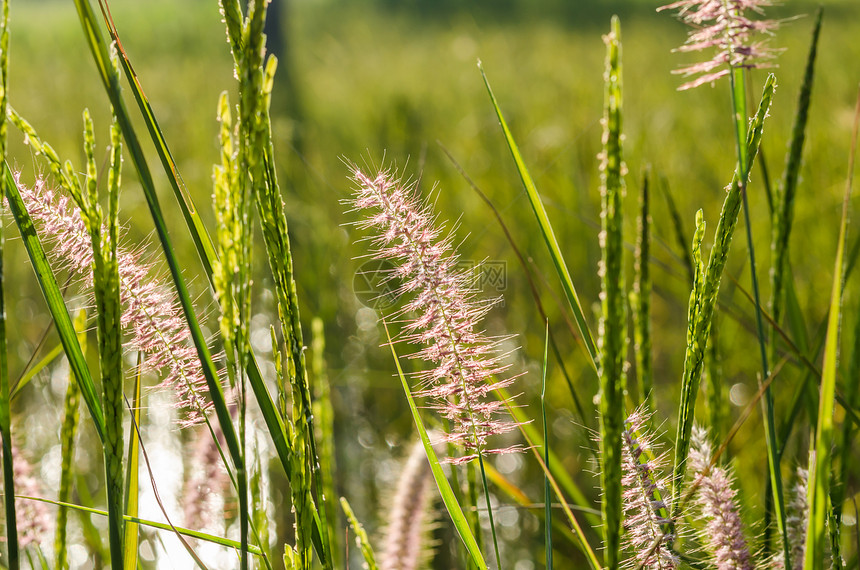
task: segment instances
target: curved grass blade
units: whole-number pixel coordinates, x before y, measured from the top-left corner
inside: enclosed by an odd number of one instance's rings
[[[387,322],[382,320],[400,380],[419,434],[425,449],[434,479],[440,492],[441,497],[456,529],[464,544],[472,562],[480,570],[489,570],[482,553],[472,533],[468,522],[446,477],[443,472],[426,430],[399,362],[397,354],[389,332]]]
[[[103,442],[105,428],[104,417],[97,391],[84,357],[70,316],[40,240],[19,192],[13,175],[7,164],[3,162],[3,173],[7,199],[16,224],[21,234],[24,244],[58,331],[62,345],[74,373],[91,416],[98,436]]]
[[[492,90],[480,60],[478,66],[511,153],[539,225],[541,233],[547,246],[563,288],[589,356],[592,367],[597,371],[597,349],[565,261],[554,233],[552,227],[533,180],[527,168]]]
[[[31,380],[55,360],[59,355],[63,354],[63,346],[61,344],[56,346],[35,364],[31,367],[27,369],[26,373],[22,375],[11,391],[10,399],[14,400],[23,388],[27,386]]]
[[[825,556],[824,549],[827,531],[826,527],[831,487],[832,448],[834,427],[835,396],[838,364],[839,332],[842,296],[844,255],[848,218],[848,211],[853,177],[855,154],[860,123],[860,89],[858,95],[855,113],[849,169],[843,200],[843,206],[836,255],[821,379],[818,418],[814,443],[810,456],[808,490],[808,500],[809,508],[804,563],[804,570],[822,569]]]
[[[373,549],[363,526],[356,517],[350,505],[345,497],[341,497],[340,502],[343,510],[355,534],[368,570],[378,570]]]
[[[126,481],[124,513],[130,517],[138,517],[139,508],[139,475],[140,441],[136,427],[141,425],[142,411],[140,372],[135,375],[131,411],[133,420],[129,427],[128,441],[129,441],[125,482]],[[139,523],[125,523],[124,532],[124,570],[133,570],[137,569],[137,556],[139,533]],[[140,362],[138,362],[138,372],[140,369]]]
[[[215,257],[215,251],[211,240],[189,195],[183,191],[185,187],[153,112],[125,52],[119,51],[120,61],[148,129],[184,216],[187,228],[192,236],[208,280],[212,284],[212,264]],[[87,0],[75,0],[81,22],[105,89],[116,109],[133,163],[138,172],[145,196],[152,212],[155,224],[161,239],[163,220],[151,176],[129,116],[122,99],[119,83],[109,75],[109,68],[101,64],[106,58],[107,47],[98,30],[98,23]],[[247,369],[248,379],[284,471],[289,473],[291,454],[287,441],[285,427],[262,376],[258,363],[252,354]],[[315,514],[315,527],[313,531],[313,540],[316,551],[325,565],[327,561],[318,514]],[[233,432],[234,436],[226,435],[231,458],[238,449],[238,441],[231,427],[225,426],[225,434]],[[230,418],[225,406],[216,402],[215,407],[220,422],[224,424]],[[109,11],[103,10],[113,39],[121,45],[115,28],[109,20]],[[196,327],[191,326],[196,346],[201,349],[194,332]],[[165,253],[169,262],[172,255],[165,246]],[[171,270],[171,274],[180,289],[176,274]],[[218,400],[223,402],[223,394],[219,394]]]

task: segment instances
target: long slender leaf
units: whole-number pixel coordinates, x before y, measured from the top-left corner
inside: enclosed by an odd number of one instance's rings
[[[835,398],[838,364],[839,333],[844,267],[844,256],[848,219],[848,210],[853,178],[854,160],[860,123],[860,91],[858,91],[852,139],[852,149],[844,196],[835,263],[821,381],[818,418],[814,442],[810,455],[808,491],[808,513],[806,543],[804,555],[804,570],[823,569],[827,516],[831,487],[831,471],[834,424]]]
[[[444,504],[470,556],[471,562],[475,564],[479,570],[487,570],[487,566],[480,548],[471,532],[469,524],[443,471],[418,410],[402,369],[388,329],[387,323],[383,321],[394,361],[417,429],[425,449],[434,479],[440,492]]]
[[[128,439],[129,443],[125,482],[126,482],[124,513],[130,517],[137,517],[139,509],[139,475],[140,441],[136,427],[141,426],[142,410],[140,373],[135,376],[131,411],[133,420],[129,427]],[[134,522],[125,524],[124,531],[124,570],[133,570],[137,569],[137,557],[139,530],[139,524]]]
[[[19,192],[13,175],[5,161],[3,166],[6,188],[6,196],[13,216],[18,227],[49,309],[55,322],[60,339],[93,421],[98,436],[103,442],[105,428],[104,417],[98,393],[83,354],[70,316],[40,240]]]
[[[597,371],[597,349],[568,269],[552,227],[534,182],[526,166],[521,154],[494,95],[480,60],[478,66],[511,153],[539,225],[541,233],[551,256],[587,351],[589,355],[592,367]]]
[[[210,284],[212,283],[212,267],[215,256],[213,244],[187,191],[150,105],[144,93],[140,82],[121,46],[115,27],[109,20],[109,13],[100,1],[113,40],[120,46],[119,58],[133,94],[152,138],[168,179],[173,189]],[[156,210],[158,215],[152,214],[161,240],[162,235],[163,219],[149,170],[123,101],[119,84],[109,73],[109,68],[103,65],[107,48],[98,30],[98,23],[87,0],[75,0],[84,31],[107,93],[117,110],[127,147],[139,176],[151,211]],[[248,379],[284,471],[289,472],[291,453],[287,441],[285,427],[266,385],[256,359],[251,355],[247,369]],[[313,540],[316,551],[326,565],[327,560],[318,516],[315,512],[315,526],[313,530]],[[238,438],[227,435],[227,441],[232,456],[238,449]],[[221,424],[229,420],[229,413],[223,414],[219,403],[214,406]],[[197,349],[201,350],[195,330],[192,325],[191,330]],[[224,400],[220,390],[213,398]],[[169,261],[173,255],[164,248]],[[224,434],[235,433],[230,426]],[[181,293],[180,297],[185,311],[186,306]],[[176,278],[171,264],[171,275]],[[231,446],[231,439],[237,444]]]

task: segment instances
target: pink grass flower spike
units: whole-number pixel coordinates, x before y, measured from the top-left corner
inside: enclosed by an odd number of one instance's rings
[[[753,36],[762,33],[769,34],[778,26],[776,21],[750,18],[745,14],[751,11],[761,16],[764,7],[772,4],[766,0],[682,0],[660,7],[657,11],[678,9],[679,18],[694,28],[690,33],[687,42],[676,51],[685,52],[700,51],[715,47],[716,52],[712,59],[673,71],[686,77],[699,75],[699,77],[680,86],[679,90],[690,89],[707,83],[711,83],[728,74],[732,68],[750,68],[770,67],[766,62],[775,55],[775,50],[766,46],[764,41],[753,42]]]
[[[208,388],[200,366],[195,348],[188,343],[190,332],[172,292],[162,284],[149,276],[150,267],[142,263],[134,253],[120,249],[118,255],[123,328],[129,335],[128,346],[146,355],[144,370],[166,370],[161,386],[169,386],[176,392],[178,405],[186,412],[183,426],[201,423],[212,404],[207,398]],[[21,184],[19,190],[31,217],[38,222],[43,237],[54,245],[47,251],[53,259],[83,278],[87,286],[91,286],[93,253],[90,238],[78,209],[68,197],[55,195],[47,186],[41,178],[31,188]]]
[[[353,176],[359,187],[352,203],[356,209],[367,212],[365,219],[355,224],[360,228],[374,230],[371,254],[374,258],[391,260],[396,266],[393,276],[402,283],[395,293],[413,295],[398,315],[408,319],[404,326],[404,340],[423,347],[413,356],[436,364],[432,369],[417,374],[423,388],[416,395],[434,400],[434,406],[450,423],[450,430],[443,439],[464,448],[464,456],[449,459],[453,463],[463,463],[489,453],[507,453],[520,448],[487,449],[487,438],[515,430],[518,424],[507,418],[504,402],[488,399],[488,394],[496,389],[510,386],[515,378],[495,379],[509,367],[501,362],[497,347],[500,340],[488,338],[475,328],[494,303],[478,302],[473,285],[474,279],[471,272],[457,269],[458,257],[451,244],[451,237],[442,237],[443,229],[436,225],[435,216],[416,194],[414,186],[398,181],[386,170],[372,178],[353,166]]]

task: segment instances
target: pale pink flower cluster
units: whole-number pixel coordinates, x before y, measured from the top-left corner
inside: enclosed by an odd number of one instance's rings
[[[716,53],[712,59],[674,71],[685,76],[702,75],[678,88],[682,90],[713,82],[729,73],[731,68],[749,68],[764,67],[766,60],[773,57],[774,51],[761,41],[753,42],[753,36],[760,33],[769,33],[777,27],[776,21],[749,18],[745,13],[752,12],[761,15],[763,7],[771,5],[767,0],[680,0],[657,9],[662,10],[678,9],[682,20],[694,28],[687,41],[678,51],[687,52],[716,48]]]
[[[675,537],[672,522],[668,517],[668,509],[662,497],[666,497],[667,489],[657,475],[661,465],[662,456],[654,456],[650,439],[644,429],[648,416],[640,410],[636,410],[625,420],[626,428],[622,435],[622,475],[625,540],[632,553],[636,563],[631,566],[649,569],[673,570],[679,567],[678,556],[670,549]]]
[[[732,487],[732,478],[725,468],[710,465],[712,453],[706,430],[698,426],[693,426],[691,448],[688,458],[688,463],[694,474],[694,484],[697,484],[696,503],[701,509],[706,521],[706,526],[703,533],[707,550],[713,555],[712,562],[718,570],[753,570],[754,564],[743,531],[743,527],[735,499],[736,492]]]
[[[422,548],[422,540],[429,529],[428,523],[430,507],[432,501],[433,477],[422,441],[418,440],[413,444],[411,452],[402,469],[390,510],[385,533],[384,552],[379,565],[380,570],[415,570],[419,568],[422,557],[428,550],[426,546]]]
[[[18,498],[15,501],[15,506],[19,545],[22,549],[31,544],[41,542],[47,538],[52,520],[46,503],[34,500]],[[43,492],[32,472],[32,466],[21,454],[18,448],[13,444],[12,448],[13,474],[16,495],[22,497],[43,497]]]
[[[497,349],[498,340],[489,339],[475,328],[491,307],[492,303],[478,303],[473,287],[473,273],[457,269],[458,255],[454,252],[450,237],[442,238],[443,230],[435,224],[435,216],[416,194],[414,186],[404,184],[385,170],[371,178],[355,167],[352,174],[359,187],[352,203],[366,217],[356,226],[374,231],[372,257],[392,260],[396,267],[392,276],[401,282],[396,294],[413,296],[401,310],[406,317],[404,340],[424,346],[413,356],[436,364],[418,375],[424,387],[416,395],[435,399],[434,407],[452,423],[444,439],[465,449],[464,456],[450,460],[455,463],[466,462],[486,453],[504,453],[515,449],[487,449],[487,437],[515,430],[518,424],[502,418],[504,403],[486,398],[491,391],[511,385],[513,378],[494,379],[508,368],[500,360]]]
[[[130,334],[127,346],[146,355],[143,365],[145,370],[166,370],[162,384],[171,388],[177,395],[179,406],[187,412],[183,425],[192,425],[202,422],[212,403],[206,397],[208,390],[195,349],[188,341],[190,332],[172,292],[163,284],[149,277],[150,267],[142,264],[134,253],[119,248],[118,259],[123,328]],[[87,286],[91,286],[93,254],[91,242],[79,209],[65,196],[56,196],[43,179],[38,179],[32,188],[19,184],[19,190],[30,216],[39,223],[42,237],[52,243],[47,253],[58,263],[64,265],[82,277]]]
[[[208,430],[200,431],[197,435],[193,457],[189,465],[191,472],[184,485],[183,501],[185,522],[191,528],[215,528],[216,514],[225,510],[224,498],[229,496],[230,481],[219,450],[225,445],[225,438],[221,426],[214,426],[215,436],[213,438]]]

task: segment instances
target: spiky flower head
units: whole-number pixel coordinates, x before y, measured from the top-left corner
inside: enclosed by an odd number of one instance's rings
[[[129,335],[128,346],[146,356],[143,365],[146,370],[166,370],[162,384],[171,388],[177,395],[178,404],[187,413],[182,425],[191,425],[202,422],[207,411],[213,405],[205,396],[209,391],[195,350],[188,342],[190,332],[172,292],[164,285],[149,275],[151,268],[140,261],[139,256],[121,247],[118,251],[118,265],[120,280],[120,297],[122,305],[122,326]],[[32,187],[19,183],[19,190],[30,216],[39,224],[43,238],[53,245],[48,251],[52,259],[82,278],[87,287],[92,287],[93,247],[80,211],[68,197],[54,194],[44,179],[38,179]]]
[[[486,398],[491,391],[511,385],[515,378],[494,379],[509,368],[500,359],[497,348],[500,339],[489,339],[477,329],[478,323],[493,305],[477,301],[472,271],[458,269],[458,256],[453,249],[450,236],[442,238],[443,228],[435,223],[435,216],[416,194],[414,185],[405,184],[387,171],[382,171],[372,178],[354,166],[352,174],[359,187],[351,205],[364,213],[364,219],[355,224],[360,228],[374,230],[371,255],[377,259],[388,259],[395,265],[393,276],[401,282],[395,294],[412,296],[398,316],[406,316],[403,339],[423,347],[413,356],[435,364],[431,369],[417,374],[423,388],[415,394],[435,400],[434,406],[450,423],[450,429],[443,439],[464,448],[464,456],[450,459],[454,463],[468,462],[482,454],[509,452],[515,448],[491,449],[487,448],[487,438],[514,430],[517,424],[505,418],[504,403]]]
[[[634,562],[629,566],[657,570],[673,570],[679,566],[678,556],[670,549],[675,538],[673,526],[663,499],[667,494],[666,487],[658,476],[663,456],[655,456],[650,438],[646,430],[648,416],[639,408],[627,418],[622,436],[622,476],[625,541],[633,555]]]
[[[754,68],[767,66],[766,62],[774,56],[774,51],[762,41],[755,41],[753,37],[761,33],[770,34],[777,26],[777,21],[762,19],[755,19],[747,15],[751,12],[761,16],[765,7],[771,4],[768,0],[681,0],[659,7],[657,11],[678,9],[679,18],[694,28],[689,34],[687,42],[676,51],[685,52],[699,51],[714,48],[716,52],[712,59],[673,71],[686,77],[699,75],[699,77],[680,86],[679,90],[693,88],[706,83],[711,83],[728,74],[732,68]]]
[[[718,570],[753,570],[754,566],[743,532],[743,527],[735,500],[736,492],[732,487],[732,478],[727,470],[716,465],[711,466],[712,452],[706,429],[697,426],[693,426],[688,463],[694,474],[694,482],[697,486],[695,500],[706,520],[706,524],[703,535],[706,548],[713,557],[712,562]]]

